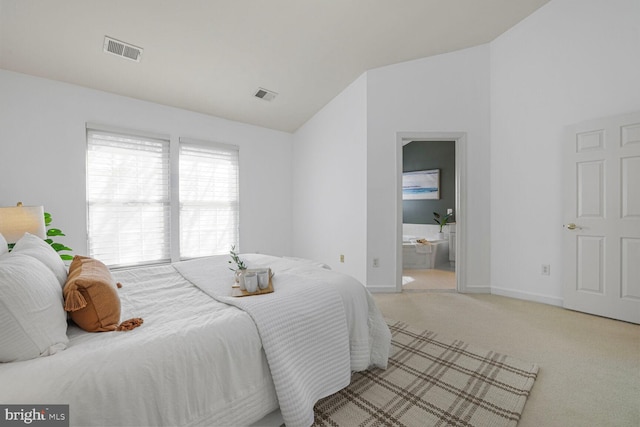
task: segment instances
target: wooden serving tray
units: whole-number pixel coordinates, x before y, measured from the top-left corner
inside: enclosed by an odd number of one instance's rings
[[[268,268],[269,279],[269,283],[267,288],[263,289],[258,288],[255,292],[249,292],[245,290],[241,290],[238,286],[232,286],[232,290],[231,295],[233,297],[238,297],[253,296],[257,295],[270,293],[274,292],[272,280],[273,274],[270,268]],[[247,272],[255,272],[265,270],[263,269],[247,269]]]

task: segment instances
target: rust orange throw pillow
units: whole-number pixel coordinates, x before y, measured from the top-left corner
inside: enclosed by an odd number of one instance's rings
[[[69,312],[72,319],[79,327],[90,332],[100,332],[132,329],[141,324],[143,319],[129,319],[119,327],[120,317],[120,300],[117,289],[120,285],[116,283],[107,267],[100,261],[92,258],[76,255],[71,263],[67,280],[64,287],[65,310]]]

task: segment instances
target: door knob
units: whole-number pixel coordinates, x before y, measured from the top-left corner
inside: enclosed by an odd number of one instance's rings
[[[580,228],[573,223],[568,223],[570,224],[565,225],[566,228],[570,230],[575,230],[576,228]]]

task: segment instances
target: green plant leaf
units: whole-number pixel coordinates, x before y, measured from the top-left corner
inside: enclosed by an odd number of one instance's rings
[[[60,229],[54,228],[48,228],[52,221],[52,217],[50,213],[44,212],[44,218],[45,224],[48,229],[46,235],[51,237],[54,236],[66,236]],[[63,244],[54,242],[54,239],[48,238],[43,240],[52,247],[56,252],[67,251],[72,251],[72,249]],[[63,261],[70,261],[73,259],[73,255],[69,254],[59,254],[59,255]]]
[[[72,249],[62,244],[58,243],[52,243],[51,245],[57,252],[64,251],[72,251]]]

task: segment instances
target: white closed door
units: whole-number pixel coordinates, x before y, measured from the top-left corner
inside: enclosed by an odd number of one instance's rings
[[[570,309],[640,324],[640,113],[630,114],[586,122],[568,128],[564,156],[565,177],[563,247],[565,277],[564,282],[564,306]]]

